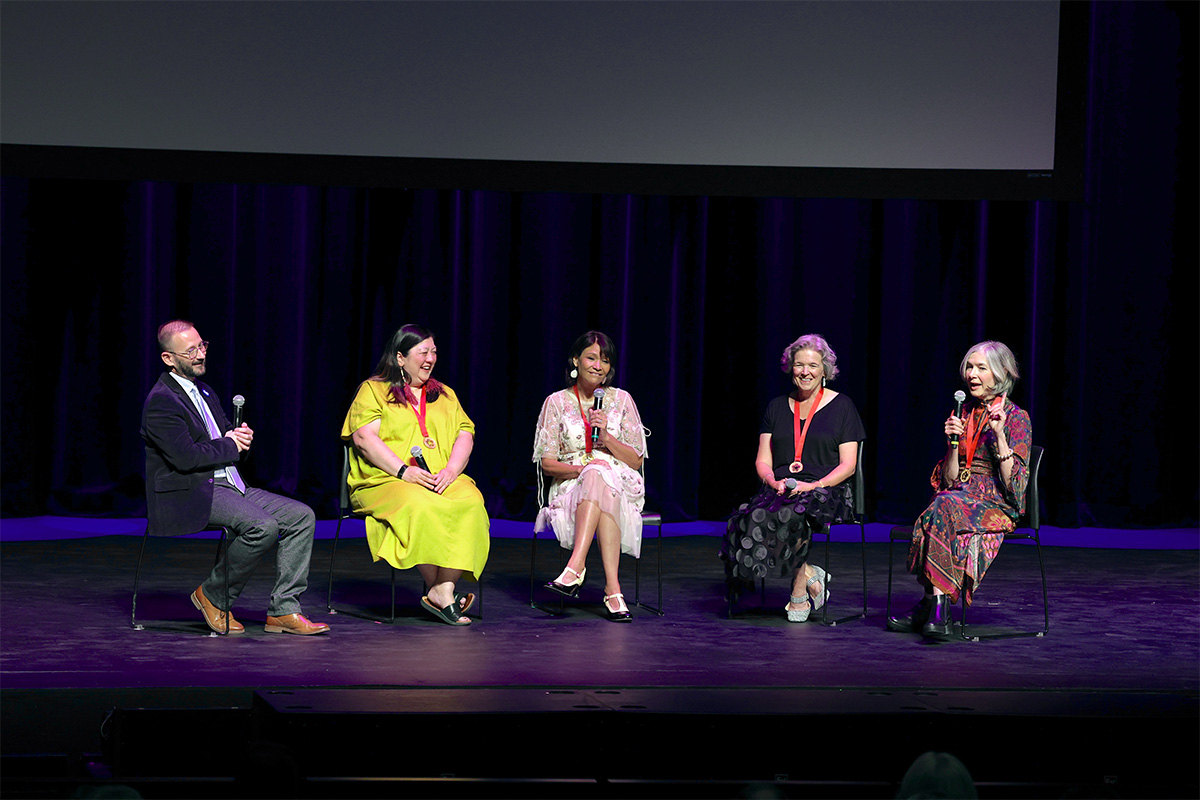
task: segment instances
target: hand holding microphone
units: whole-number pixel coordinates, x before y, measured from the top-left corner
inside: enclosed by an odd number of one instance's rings
[[[602,411],[605,392],[603,388],[596,388],[593,393],[593,411]],[[594,444],[598,443],[601,435],[601,426],[593,424],[591,431],[591,439]],[[592,414],[594,419],[596,414]]]
[[[960,435],[964,430],[963,423],[961,417],[963,404],[966,398],[966,393],[961,390],[954,392],[955,410],[951,417],[946,420],[945,431],[949,438],[951,448],[957,448]]]
[[[243,410],[245,403],[245,398],[240,394],[233,397],[231,402],[234,409],[234,427],[224,435],[233,439],[237,445],[239,454],[251,448],[253,432],[249,427],[244,425],[243,418]]]
[[[420,446],[413,446],[410,451],[417,467],[424,472],[424,474],[413,472],[415,481],[426,488],[432,490],[436,489],[435,479],[424,457]]]
[[[430,490],[440,494],[457,478],[457,474],[448,466],[436,473],[432,473],[425,459],[419,446],[415,446],[409,451],[413,457],[417,467],[423,470],[424,474],[413,472],[416,481]]]
[[[231,402],[234,409],[234,427],[240,427],[243,423],[243,413],[245,402],[245,398],[239,394],[233,397]]]

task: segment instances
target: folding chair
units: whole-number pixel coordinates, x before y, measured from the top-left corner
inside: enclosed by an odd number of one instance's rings
[[[145,626],[136,621],[136,608],[141,569],[144,557],[147,541],[149,537],[149,524],[146,530],[144,535],[135,572],[134,584],[132,597],[131,626],[134,630],[144,630]],[[222,526],[209,526],[196,533],[218,531],[221,535],[218,541],[214,564],[219,563],[224,546],[229,540],[231,535],[228,529]],[[225,581],[225,606],[227,610],[230,606],[229,587],[229,565],[227,559],[224,566]],[[231,614],[227,611],[225,619],[225,627],[224,634],[229,634],[229,621]],[[209,635],[214,636],[219,634],[212,630]]]
[[[1004,541],[1015,540],[1032,540],[1036,547],[1040,572],[1044,615],[1044,624],[1042,630],[1002,633],[969,635],[967,625],[967,604],[963,593],[960,637],[965,640],[976,641],[983,639],[1008,638],[1031,636],[1042,637],[1048,633],[1049,627],[1048,599],[1044,561],[1040,543],[1040,501],[1039,476],[1044,450],[1039,446],[1033,446],[1030,453],[1029,476],[1025,517],[1031,530],[1028,534],[1015,530],[1004,535]],[[912,542],[913,526],[893,526],[889,539],[889,559],[887,605],[886,613],[889,618],[892,613],[892,585],[894,541]],[[959,535],[978,536],[983,532],[965,532]]]
[[[365,520],[369,515],[355,511],[351,506],[348,482],[352,444],[343,443],[343,456],[339,495],[339,515],[335,532],[335,537],[330,558],[329,576],[327,592],[327,609],[330,614],[346,613],[358,617],[383,623],[384,619],[347,611],[340,612],[332,606],[332,592],[335,561],[342,523],[351,518]],[[392,624],[395,620],[395,593],[397,569],[388,564],[390,576],[390,614],[386,621]],[[477,605],[471,616],[482,618],[483,599],[482,584],[480,580],[477,584],[478,592]],[[423,583],[423,594],[429,587]]]
[[[650,611],[660,616],[664,616],[662,594],[662,561],[663,547],[661,514],[644,511],[641,516],[644,531],[646,527],[655,527],[657,531],[656,575],[657,589],[657,606],[652,606],[640,600],[640,570],[641,558],[635,558],[635,593],[633,605]],[[530,607],[555,615],[565,614],[565,598],[560,595],[558,599],[558,608],[555,610],[535,600],[534,591],[540,584],[537,579],[536,560],[538,533],[535,526],[532,539],[530,577]],[[546,484],[541,465],[537,463],[538,487],[538,514],[545,506],[549,488]],[[566,561],[564,549],[560,548],[559,571],[564,567]],[[550,538],[557,543],[557,537]],[[643,534],[643,545],[646,538]]]
[[[864,441],[860,440],[858,444],[857,460],[852,486],[853,511],[854,517],[842,524],[857,524],[860,529],[860,542],[862,589],[862,611],[833,620],[828,620],[829,602],[822,605],[820,623],[831,627],[850,620],[864,618],[867,612],[866,553],[865,544],[865,480],[863,472]],[[825,536],[824,563],[827,573],[829,564],[829,544],[832,537],[832,525],[812,533],[814,539],[818,536]],[[732,619],[734,615],[734,593],[731,587],[727,586],[726,596],[727,604],[727,618]],[[760,582],[760,601],[765,607],[765,577]]]

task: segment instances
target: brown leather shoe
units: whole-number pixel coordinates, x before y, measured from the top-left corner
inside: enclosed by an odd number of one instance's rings
[[[200,586],[191,595],[191,600],[193,604],[202,614],[210,629],[220,634],[225,634],[225,619],[228,612],[221,611],[206,598]],[[228,618],[229,634],[241,634],[245,632],[245,627],[229,614]]]
[[[288,633],[300,635],[312,635],[325,633],[330,630],[330,625],[323,623],[313,623],[301,614],[296,613],[277,617],[267,615],[266,620],[265,631],[271,633]]]

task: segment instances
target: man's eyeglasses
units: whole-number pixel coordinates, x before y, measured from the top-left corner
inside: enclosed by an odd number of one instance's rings
[[[201,341],[198,345],[194,346],[183,352],[167,351],[175,355],[184,357],[193,360],[201,353],[206,353],[211,343],[207,341]]]

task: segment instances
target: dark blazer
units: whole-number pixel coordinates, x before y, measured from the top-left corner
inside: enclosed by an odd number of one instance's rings
[[[208,523],[211,512],[215,469],[238,463],[239,455],[236,443],[230,438],[212,439],[203,420],[181,385],[168,373],[163,373],[149,393],[143,408],[140,432],[146,443],[146,485],[148,530],[151,535],[166,536],[182,535],[203,530]],[[197,385],[222,435],[232,427],[211,388],[198,380]]]

